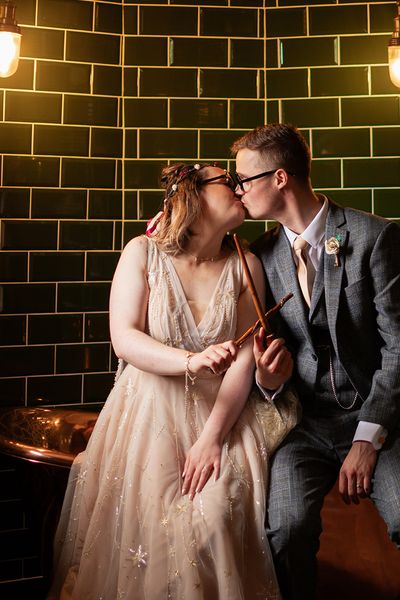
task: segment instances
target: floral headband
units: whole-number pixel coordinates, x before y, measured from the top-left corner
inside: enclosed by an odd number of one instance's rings
[[[179,184],[185,179],[191,175],[210,165],[208,164],[202,164],[196,163],[192,165],[188,165],[180,170],[178,173],[178,178],[175,183],[172,184],[170,189],[166,195],[164,201],[164,203],[175,194],[178,189]],[[156,233],[160,221],[164,215],[164,210],[158,212],[155,216],[148,221],[147,224],[145,235],[149,237]],[[169,176],[165,176],[161,178],[161,183],[165,184],[168,180]]]

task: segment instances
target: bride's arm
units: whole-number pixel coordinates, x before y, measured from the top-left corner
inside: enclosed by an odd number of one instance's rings
[[[189,492],[189,496],[193,497],[196,491],[200,491],[213,472],[216,479],[219,475],[221,449],[224,439],[237,420],[248,398],[254,380],[254,361],[252,339],[249,339],[239,351],[236,361],[231,365],[224,377],[213,408],[202,432],[199,438],[190,451],[187,457],[184,469],[185,478],[182,493]],[[247,330],[257,319],[249,288],[244,281],[244,288],[239,298],[237,310],[237,337]],[[264,276],[261,264],[254,255],[246,254],[247,260],[260,301],[264,304],[265,292]]]
[[[117,356],[129,363],[142,370],[163,375],[181,375],[185,372],[186,356],[186,351],[165,345],[149,336],[145,331],[149,294],[147,279],[147,247],[148,241],[143,237],[138,237],[130,241],[125,248],[118,263],[113,279],[110,296],[110,329],[112,345]],[[228,368],[237,351],[232,342],[225,343],[209,347],[204,352],[194,355],[190,362],[190,367],[193,372],[197,372],[205,368],[209,368],[215,372],[221,373]]]

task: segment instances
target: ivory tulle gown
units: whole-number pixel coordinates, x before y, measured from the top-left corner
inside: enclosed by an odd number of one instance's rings
[[[198,379],[185,395],[185,376],[160,376],[141,371],[128,364],[118,378],[100,414],[86,450],[77,457],[72,468],[55,541],[56,571],[49,598],[83,600],[257,600],[278,600],[280,596],[264,531],[267,460],[267,451],[262,429],[257,419],[254,400],[250,399],[223,447],[221,473],[218,481],[209,480],[204,489],[192,502],[181,494],[182,472],[187,452],[197,439],[210,413],[222,380],[220,376]],[[148,330],[151,336],[168,345],[198,352],[215,343],[234,338],[236,325],[236,306],[241,287],[242,271],[236,253],[229,255],[203,320],[196,325],[171,259],[148,239],[148,281],[150,292],[148,311]]]

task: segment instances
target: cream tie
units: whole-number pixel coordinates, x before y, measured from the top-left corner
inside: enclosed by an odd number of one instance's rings
[[[313,280],[315,275],[315,270],[308,256],[309,243],[298,235],[293,244],[293,248],[298,260],[297,269],[297,274],[301,290],[305,300],[309,307],[310,306],[311,300],[310,293],[310,289],[312,289]]]

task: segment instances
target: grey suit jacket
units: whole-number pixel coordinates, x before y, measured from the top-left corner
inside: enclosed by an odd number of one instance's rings
[[[310,311],[303,301],[289,242],[283,228],[279,226],[267,232],[252,245],[251,250],[261,259],[267,278],[267,307],[291,291],[294,296],[271,322],[274,331],[283,336],[292,352],[295,362],[294,385],[299,377],[303,388],[308,385],[311,392],[317,369],[317,359],[310,334],[309,321],[324,289],[329,329],[335,351],[352,384],[359,394],[363,403],[357,419],[383,425],[389,431],[398,425],[400,418],[400,228],[393,222],[353,209],[340,207],[330,201],[326,225],[326,239],[338,236],[340,240],[340,266],[335,266],[335,256],[324,254],[313,288]]]

